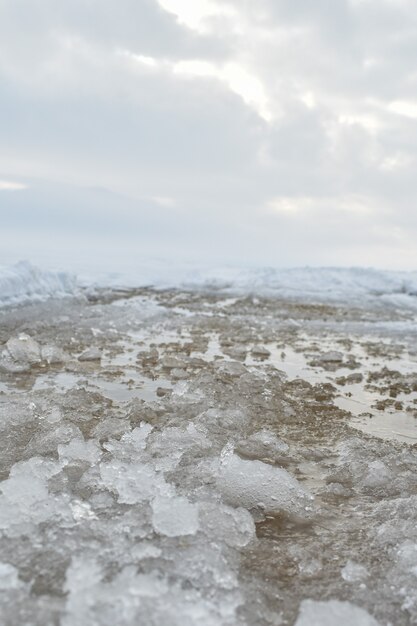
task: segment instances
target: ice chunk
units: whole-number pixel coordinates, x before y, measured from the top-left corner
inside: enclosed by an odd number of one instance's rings
[[[20,462],[12,467],[9,478],[0,483],[1,492],[0,499],[0,528],[10,535],[14,533],[14,526],[20,526],[27,531],[27,524],[35,524],[43,522],[56,515],[68,516],[70,512],[65,495],[59,498],[49,496],[47,480],[61,470],[60,464],[39,458],[33,458],[28,461]],[[19,528],[16,533],[19,534]]]
[[[417,543],[407,540],[398,547],[396,551],[397,557],[402,566],[407,570],[417,577]]]
[[[197,429],[192,422],[188,424],[187,428],[169,427],[161,431],[157,431],[148,438],[148,445],[147,449],[156,461],[156,467],[161,470],[167,471],[173,469],[177,466],[184,454],[192,452],[196,453],[210,449],[211,443],[204,433]]]
[[[215,408],[210,408],[197,416],[196,421],[199,427],[207,429],[208,432],[223,430],[227,430],[236,433],[236,436],[242,436],[242,431],[250,422],[250,417],[249,413],[239,409],[231,409],[227,410]]]
[[[379,626],[378,622],[365,610],[348,602],[342,602],[337,600],[323,601],[303,600],[301,604],[298,618],[294,626]]]
[[[46,455],[52,453],[56,453],[59,444],[66,444],[73,439],[82,438],[82,434],[79,428],[70,422],[66,422],[55,426],[46,430],[43,430],[33,435],[25,449],[25,451],[28,456],[39,455]]]
[[[341,352],[335,351],[329,351],[324,353],[316,360],[326,363],[341,363],[343,360],[343,355]]]
[[[252,355],[259,358],[264,359],[268,358],[271,354],[271,353],[268,349],[263,346],[259,345],[255,345],[252,349],[251,351]]]
[[[185,497],[156,497],[152,503],[152,522],[155,532],[171,537],[195,534],[199,528],[198,513],[198,506],[189,502]]]
[[[235,506],[241,506],[247,509],[258,509],[270,514],[286,513],[304,518],[311,515],[313,497],[303,489],[296,479],[283,469],[255,460],[244,460],[227,449],[220,461],[217,478],[217,486],[226,501]]]
[[[1,352],[0,357],[0,370],[9,373],[20,373],[25,372],[30,370],[30,364],[25,362],[26,363],[20,363],[15,361],[8,350],[6,349]]]
[[[238,378],[243,375],[248,371],[246,367],[241,363],[237,361],[219,361],[214,363],[214,367],[217,372],[221,375],[228,376],[234,378]]]
[[[114,436],[119,436],[129,431],[131,426],[129,420],[120,418],[110,417],[100,420],[93,430],[92,435],[100,440],[107,439]]]
[[[88,502],[84,502],[80,500],[76,500],[70,503],[70,507],[75,521],[79,521],[89,519],[97,519],[97,517],[92,510],[91,506]]]
[[[211,502],[199,503],[199,515],[201,530],[210,540],[218,542],[223,541],[231,547],[244,547],[254,540],[256,536],[255,524],[251,515],[245,508],[232,508],[228,506]]]
[[[41,362],[41,352],[40,345],[31,337],[25,333],[21,333],[17,337],[13,337],[8,340],[6,344],[6,347],[12,358],[16,363],[27,364],[31,365]]]
[[[16,589],[23,586],[23,582],[19,580],[18,575],[18,571],[12,564],[0,562],[0,591]]]
[[[130,432],[124,433],[120,440],[121,441],[111,440],[103,444],[103,447],[119,458],[128,460],[132,459],[137,460],[139,455],[145,448],[147,439],[152,430],[152,425],[142,422],[139,427],[137,427]]]
[[[266,456],[273,459],[281,458],[283,456],[287,456],[289,451],[289,446],[277,437],[274,433],[264,429],[260,431],[256,432],[246,439],[239,441],[238,445],[239,451],[246,455],[254,458],[258,457]]]
[[[171,377],[174,381],[177,380],[187,380],[189,377],[188,373],[183,369],[176,368],[171,370]]]
[[[62,444],[58,446],[58,451],[61,462],[68,463],[75,461],[85,461],[93,465],[97,463],[101,458],[102,452],[100,448],[96,442],[92,440],[85,441],[80,437],[72,439],[68,444]]]
[[[148,559],[152,558],[152,559],[160,557],[162,553],[161,549],[149,542],[143,542],[134,545],[131,551],[131,556],[132,554],[133,559],[137,560]]]
[[[69,358],[62,349],[53,344],[49,344],[41,347],[41,356],[42,360],[47,362],[49,364],[57,364],[65,362]]]
[[[156,473],[152,466],[148,464],[132,463],[125,463],[118,460],[113,460],[112,462],[102,463],[100,467],[100,473],[103,484],[110,490],[118,492],[118,499],[119,503],[132,504],[147,501],[151,499],[156,495],[171,495],[173,492],[173,488],[165,482],[162,476]]]
[[[370,487],[370,488],[382,486],[393,480],[392,474],[385,464],[381,460],[376,460],[368,463],[368,470],[364,477],[363,476],[362,485],[365,487]]]
[[[163,368],[166,369],[170,370],[177,369],[183,369],[185,368],[187,364],[184,360],[177,357],[172,356],[168,355],[165,355],[160,361]]]
[[[341,575],[344,580],[351,583],[360,582],[367,578],[369,574],[365,566],[350,560],[348,560],[345,566],[341,571]]]
[[[85,350],[79,355],[78,359],[80,362],[99,361],[100,361],[102,357],[102,353],[101,352],[98,348],[94,347],[90,347]]]

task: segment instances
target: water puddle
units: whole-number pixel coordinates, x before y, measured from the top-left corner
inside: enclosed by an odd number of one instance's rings
[[[367,344],[366,337],[360,344],[332,338],[324,338],[319,345],[315,344],[312,338],[306,335],[299,337],[299,341],[295,346],[271,344],[267,343],[263,345],[270,353],[269,357],[261,359],[249,353],[245,361],[245,365],[256,366],[261,361],[272,365],[286,374],[289,380],[302,379],[312,384],[332,383],[338,390],[334,402],[337,407],[350,413],[352,417],[349,424],[362,432],[385,439],[394,440],[409,444],[417,441],[417,392],[398,394],[395,399],[399,401],[403,408],[397,409],[389,406],[383,410],[375,407],[378,402],[392,400],[388,389],[389,385],[383,386],[376,390],[367,389],[368,374],[381,371],[384,367],[405,376],[417,373],[417,362],[415,356],[404,350],[395,350],[395,345],[387,344],[392,354],[380,356],[371,354],[374,346],[376,354],[378,344],[373,337],[372,345]],[[312,365],[322,352],[334,351],[343,353],[343,365],[327,363],[324,367]],[[335,380],[346,378],[353,374],[362,374],[363,381],[340,386]],[[348,343],[349,350],[344,349],[343,343]],[[342,366],[351,363],[351,367]]]

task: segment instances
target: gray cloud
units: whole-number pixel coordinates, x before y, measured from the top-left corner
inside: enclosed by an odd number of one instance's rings
[[[145,240],[149,248],[187,251],[269,264],[363,264],[411,266],[417,228],[416,196],[417,114],[415,55],[417,51],[417,12],[411,1],[341,0],[300,1],[282,0],[216,0],[216,6],[233,8],[234,17],[220,13],[206,19],[203,31],[193,30],[162,9],[155,0],[135,0],[58,3],[47,0],[2,0],[0,27],[0,178],[28,181],[27,191],[0,192],[0,216],[8,237],[22,229],[35,233],[51,231],[69,239],[78,233],[99,238],[115,232],[118,240]],[[260,81],[271,115],[266,121],[258,105],[260,90],[248,83],[247,76]],[[199,61],[189,76],[176,70],[182,61]],[[245,73],[236,84],[229,77],[236,71]],[[107,192],[90,191],[98,186]]]

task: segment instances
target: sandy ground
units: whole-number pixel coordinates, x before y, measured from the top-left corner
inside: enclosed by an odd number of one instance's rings
[[[123,292],[101,290],[75,300],[55,301],[0,311],[0,415],[1,419],[0,582],[2,624],[295,624],[303,599],[348,601],[364,609],[382,624],[399,626],[417,623],[417,532],[416,431],[417,403],[417,330],[412,314],[392,309],[365,309],[216,294],[143,289]],[[251,502],[245,488],[257,471],[265,467],[282,470],[283,494],[278,493],[276,507],[263,498]],[[242,460],[242,484],[229,486],[222,459]],[[159,496],[182,526],[167,524]]]

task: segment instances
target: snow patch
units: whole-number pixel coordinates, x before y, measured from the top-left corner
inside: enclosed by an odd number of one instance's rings
[[[12,266],[0,266],[0,306],[19,304],[32,301],[41,301],[51,297],[58,298],[68,296],[75,296],[78,292],[76,279],[73,275],[63,272],[43,271],[26,261],[22,261]]]
[[[309,600],[305,600],[301,603],[299,616],[294,626],[335,626],[336,623],[339,626],[379,626],[377,621],[363,609],[348,602],[343,602],[335,600],[324,602]]]

